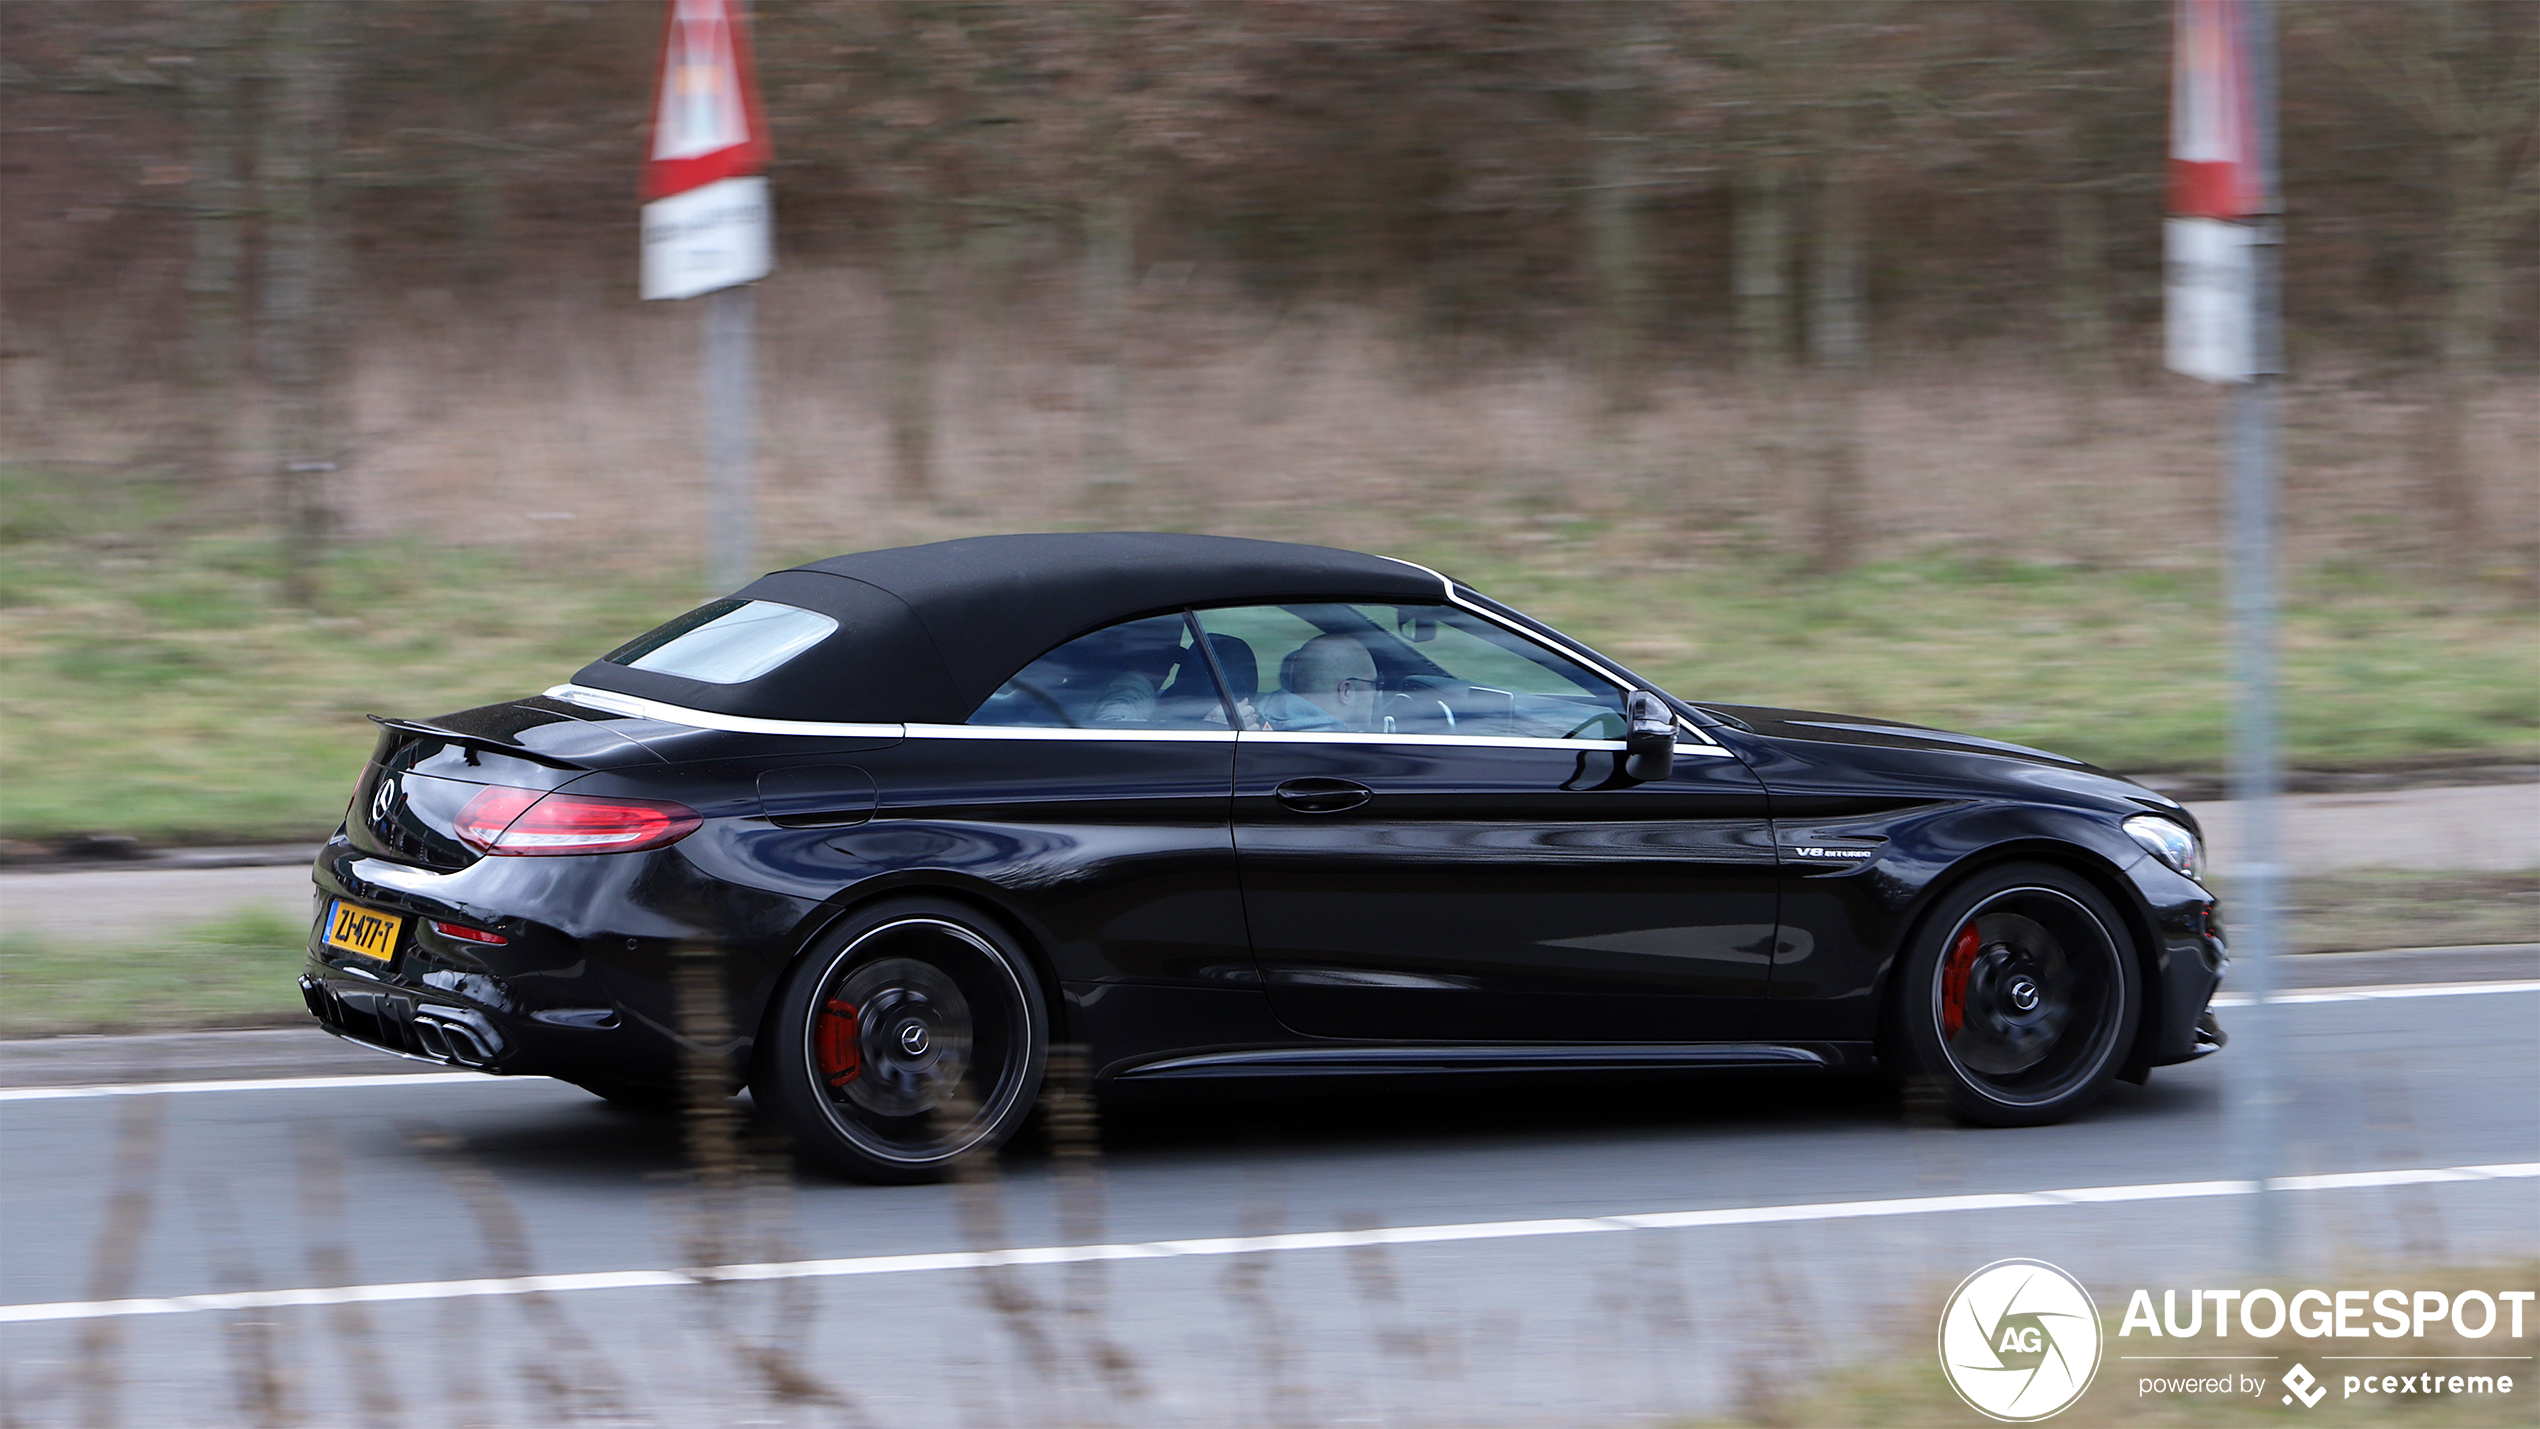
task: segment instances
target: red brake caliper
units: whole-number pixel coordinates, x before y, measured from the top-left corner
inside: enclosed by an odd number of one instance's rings
[[[1972,966],[1979,952],[1979,938],[1973,921],[1961,929],[1945,957],[1941,975],[1941,1028],[1945,1038],[1954,1038],[1963,1026],[1967,986]]]
[[[854,1080],[861,1072],[858,1032],[858,1009],[852,1004],[832,998],[824,1006],[815,1028],[815,1055],[821,1071],[832,1086],[842,1086]]]

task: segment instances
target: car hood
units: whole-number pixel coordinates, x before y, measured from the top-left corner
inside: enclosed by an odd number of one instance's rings
[[[1822,769],[1828,765],[1877,777],[1881,783],[1915,782],[1939,789],[2052,797],[2114,811],[2157,810],[2194,823],[2175,799],[2078,759],[2016,743],[1866,716],[1779,707],[1705,703],[1697,706],[1745,732],[1777,744],[1804,744],[1839,747],[1815,752],[1802,762]]]

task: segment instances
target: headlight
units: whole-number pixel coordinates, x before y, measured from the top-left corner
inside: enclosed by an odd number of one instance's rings
[[[2196,836],[2183,826],[2165,817],[2147,814],[2131,817],[2123,822],[2124,831],[2168,867],[2190,878],[2200,878],[2201,853]]]

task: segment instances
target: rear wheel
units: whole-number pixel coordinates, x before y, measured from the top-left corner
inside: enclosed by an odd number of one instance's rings
[[[878,905],[853,915],[795,966],[777,1000],[752,1080],[753,1095],[785,1124],[804,1158],[865,1181],[904,1183],[938,1179],[965,1153],[1001,1146],[1031,1110],[1045,1065],[1048,1034],[1044,1001],[1029,964],[1007,934],[966,906],[939,899],[911,899]]]
[[[1891,1014],[1913,1076],[1936,1088],[1953,1116],[1970,1123],[2002,1126],[2043,1124],[2067,1117],[2096,1101],[2112,1080],[2134,1038],[2142,1002],[2140,962],[2124,924],[2108,901],[2085,881],[2058,867],[2023,863],[1985,871],[1944,898],[1926,919],[1905,962]]]

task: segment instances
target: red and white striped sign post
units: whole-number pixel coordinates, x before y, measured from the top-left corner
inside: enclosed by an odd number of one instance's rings
[[[2267,145],[2262,142],[2258,72],[2251,62],[2251,28],[2262,12],[2247,0],[2176,0],[2167,225],[2168,365],[2177,372],[2214,382],[2251,381],[2261,366],[2257,328],[2260,247],[2272,240],[2268,221],[2275,211]]]
[[[672,0],[655,97],[649,152],[642,183],[643,298],[688,298],[763,278],[772,270],[766,169],[772,155],[744,31],[733,0]]]
[[[755,575],[752,476],[754,290],[748,286],[772,272],[771,210],[765,171],[773,154],[751,64],[741,0],[671,0],[642,185],[642,297],[647,300],[708,296],[702,377],[708,472],[707,593],[726,594]]]
[[[2272,0],[2175,0],[2175,17],[2167,263],[2167,363],[2175,372],[2231,385],[2228,563],[2236,685],[2231,750],[2232,796],[2242,804],[2249,862],[2233,870],[2235,906],[2230,915],[2235,982],[2248,990],[2252,1004],[2239,1021],[2233,1102],[2246,1176],[2261,1192],[2251,1197],[2249,1268],[2267,1272],[2283,1268],[2283,1235],[2277,1194],[2282,1043],[2274,1006],[2283,867],[2277,862],[2280,773],[2276,729],[2276,378],[2280,370],[2274,39]]]

